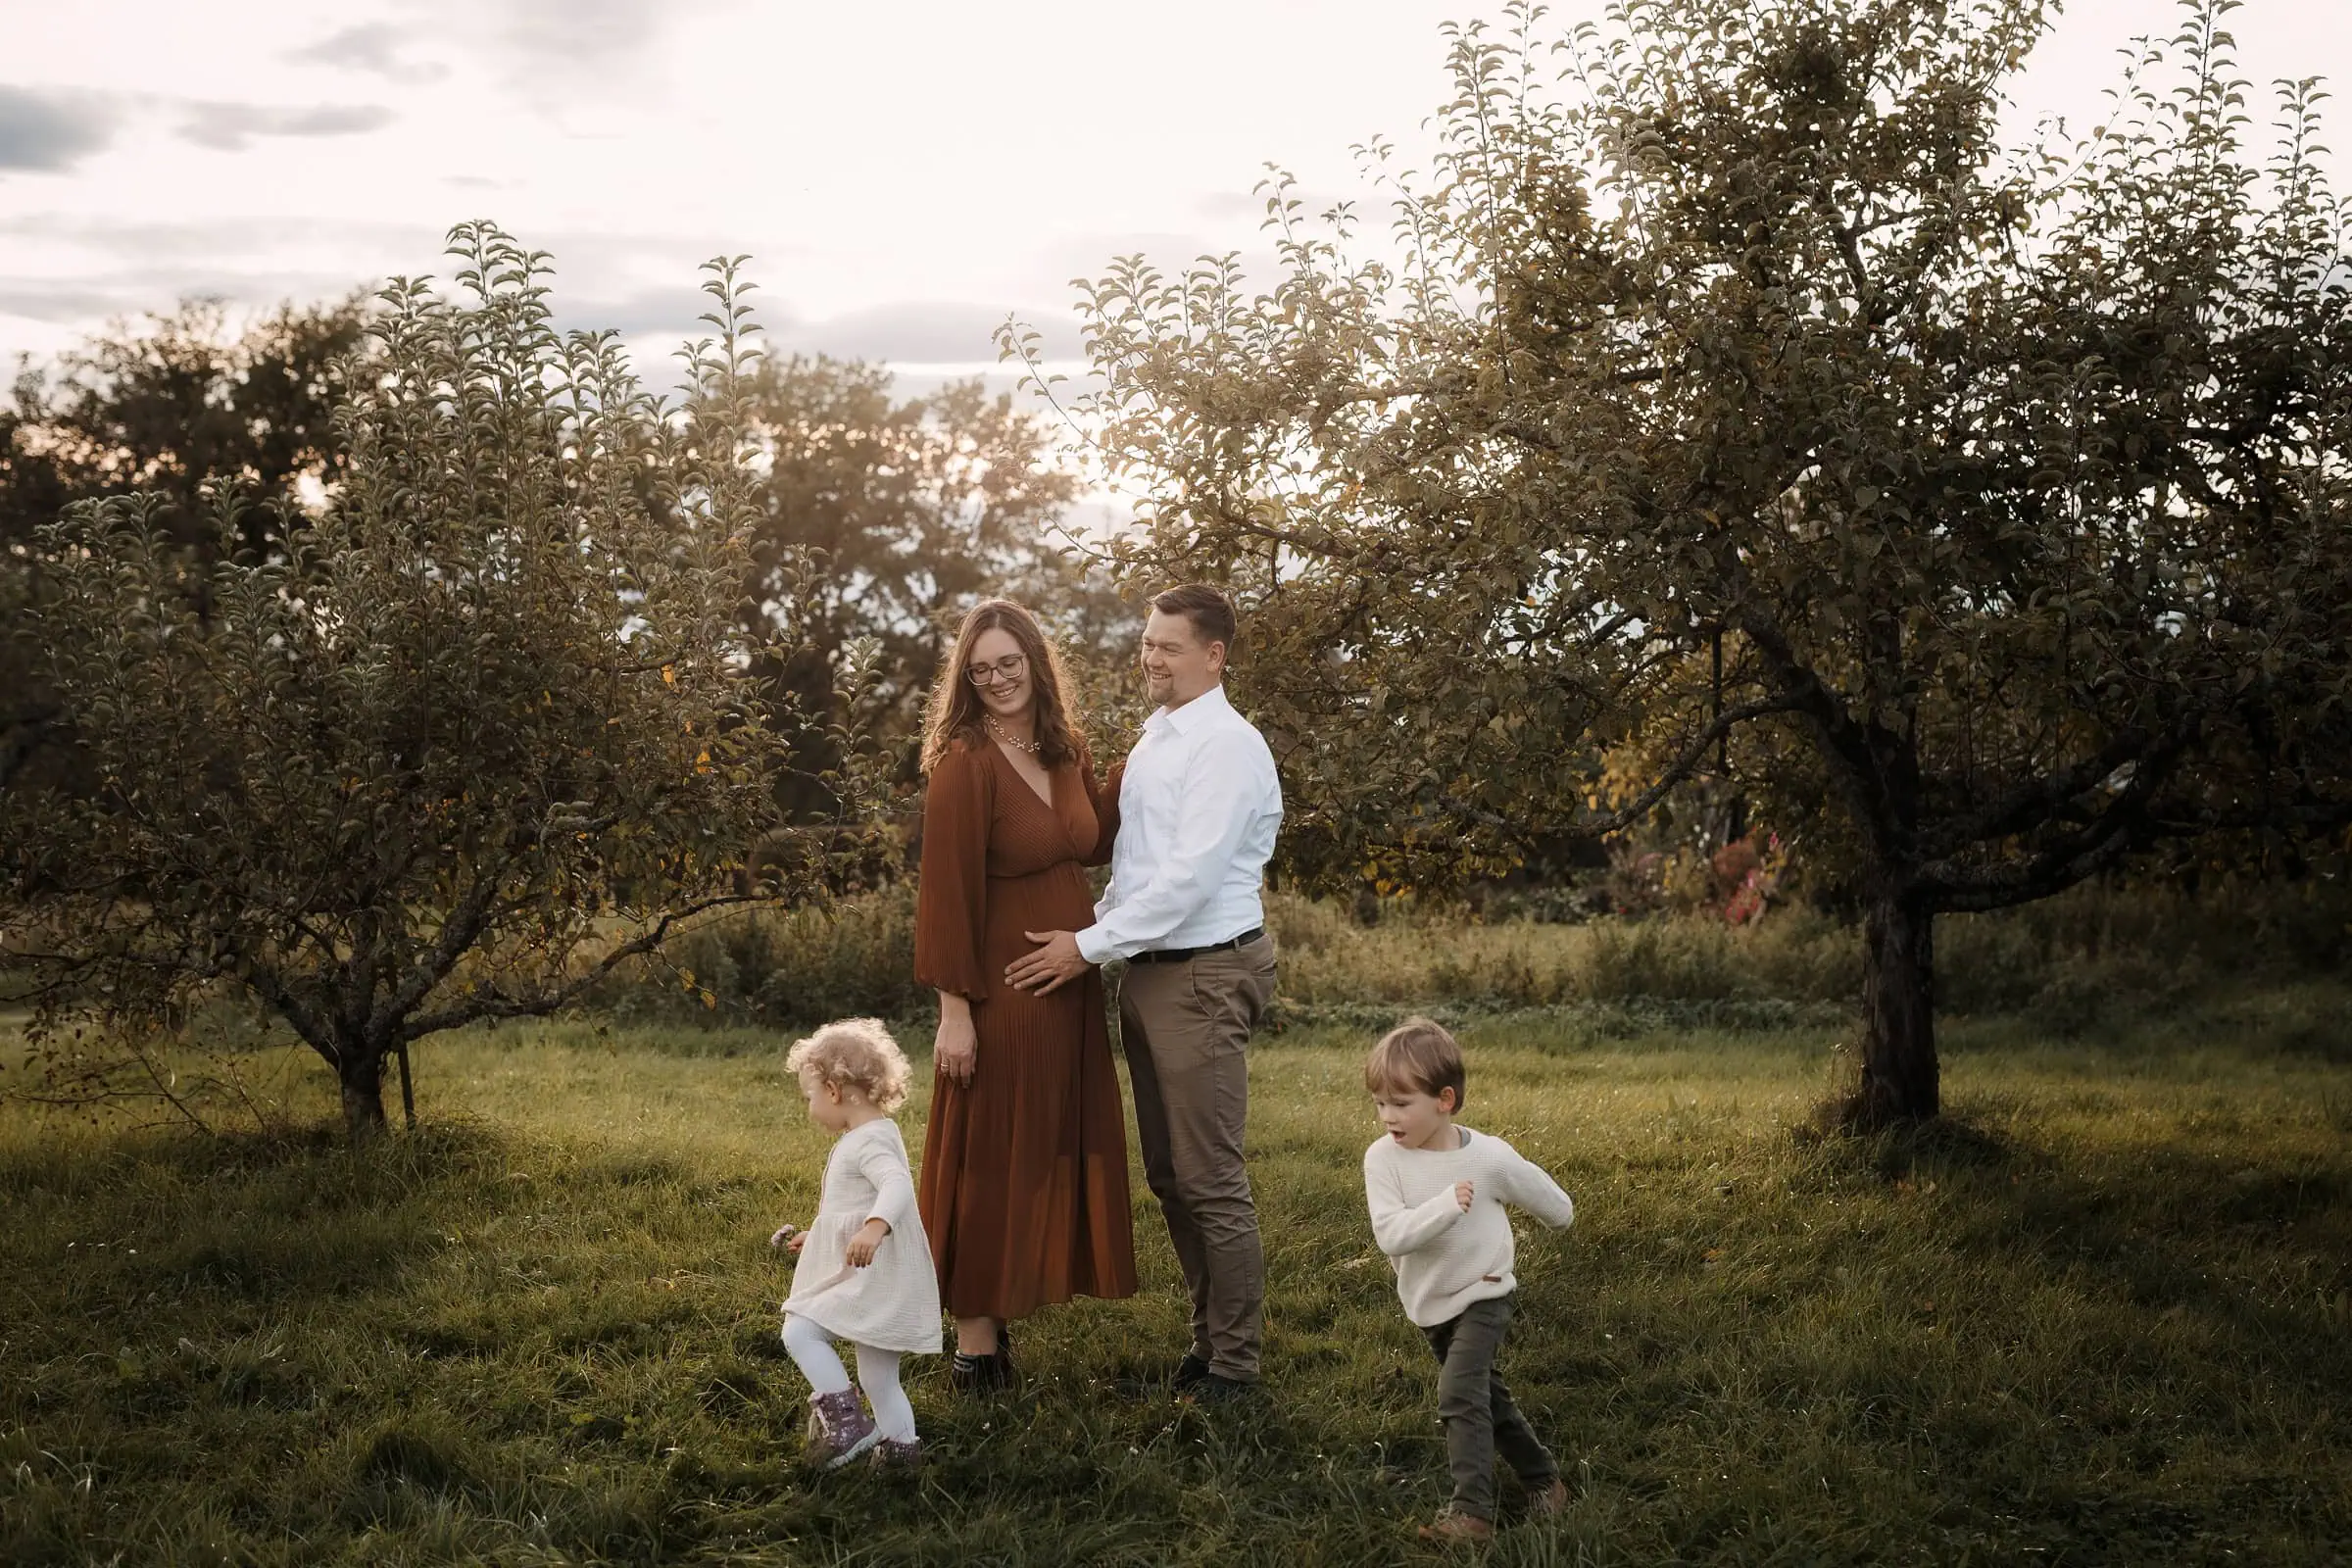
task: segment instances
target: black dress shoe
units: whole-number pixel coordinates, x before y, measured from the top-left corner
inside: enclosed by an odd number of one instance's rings
[[[995,1392],[1008,1387],[1012,1380],[1012,1362],[1007,1348],[1002,1340],[996,1351],[976,1355],[958,1351],[955,1354],[951,1366],[951,1386],[960,1392],[976,1394]]]
[[[1187,1352],[1170,1377],[1171,1388],[1178,1394],[1195,1389],[1213,1375],[1208,1361],[1195,1352]]]
[[[1188,1391],[1188,1396],[1199,1402],[1217,1404],[1235,1404],[1256,1399],[1262,1392],[1255,1381],[1246,1382],[1227,1378],[1212,1372],[1207,1374]]]

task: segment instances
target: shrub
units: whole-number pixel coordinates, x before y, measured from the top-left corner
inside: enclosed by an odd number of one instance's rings
[[[1850,1006],[1861,994],[1861,948],[1857,927],[1812,906],[1783,905],[1737,928],[1711,910],[1556,924],[1518,915],[1481,922],[1460,906],[1409,899],[1383,900],[1371,924],[1343,903],[1275,892],[1267,898],[1267,917],[1281,956],[1280,992],[1285,1004],[1317,1015],[1330,1008],[1448,1003],[1480,1008],[1660,1003],[1703,1004],[1759,1020],[1783,1015],[1766,1004]],[[2316,877],[2300,884],[2230,883],[2198,895],[2139,884],[2086,886],[2026,908],[1948,919],[1937,939],[1937,1003],[1947,1014],[2026,1012],[2062,1034],[2076,1034],[2221,975],[2326,975],[2352,959],[2352,888]],[[749,911],[673,942],[666,959],[646,959],[600,994],[598,1004],[623,1018],[799,1028],[848,1014],[927,1019],[934,1000],[912,981],[913,887],[907,882],[822,910]]]
[[[595,1004],[625,1019],[804,1027],[846,1016],[866,1015],[903,1019],[928,1015],[935,1000],[913,981],[913,884],[904,882],[871,894],[840,901],[829,908],[753,909],[708,925],[671,944],[665,956],[645,958],[603,990]]]

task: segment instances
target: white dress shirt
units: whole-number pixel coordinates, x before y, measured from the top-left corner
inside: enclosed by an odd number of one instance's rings
[[[1075,936],[1080,955],[1097,964],[1149,950],[1195,948],[1228,941],[1263,924],[1262,880],[1282,815],[1281,790],[1271,753],[1259,732],[1230,705],[1220,684],[1179,708],[1156,710],[1147,720],[1123,773],[1110,883],[1096,907],[1097,922]]]

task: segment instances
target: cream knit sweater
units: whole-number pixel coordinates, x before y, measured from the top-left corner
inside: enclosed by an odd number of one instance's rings
[[[1476,1301],[1509,1295],[1515,1289],[1513,1233],[1503,1205],[1514,1205],[1560,1229],[1574,1219],[1574,1202],[1546,1172],[1520,1155],[1505,1141],[1458,1127],[1460,1146],[1450,1150],[1413,1150],[1385,1135],[1369,1147],[1363,1159],[1366,1193],[1375,1239],[1396,1271],[1399,1298],[1411,1322],[1428,1328],[1454,1318]],[[1475,1182],[1473,1202],[1465,1212],[1454,1198],[1457,1182]]]

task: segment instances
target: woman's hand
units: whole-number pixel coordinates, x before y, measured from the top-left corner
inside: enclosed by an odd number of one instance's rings
[[[1471,1207],[1475,1195],[1475,1182],[1471,1180],[1464,1180],[1456,1183],[1454,1195],[1457,1203],[1462,1210],[1466,1211]]]
[[[851,1238],[845,1250],[846,1260],[850,1266],[860,1268],[870,1265],[874,1258],[880,1243],[891,1232],[888,1223],[877,1216],[869,1218]]]
[[[772,1248],[782,1248],[799,1234],[799,1228],[788,1221],[779,1227],[771,1236],[768,1245]]]
[[[970,1086],[976,1070],[977,1053],[976,1032],[971,1018],[968,1000],[943,992],[934,1049],[935,1064],[941,1073],[958,1086]]]
[[[802,1252],[808,1241],[808,1233],[803,1230],[792,1235],[786,1244],[787,1250],[796,1256]]]

